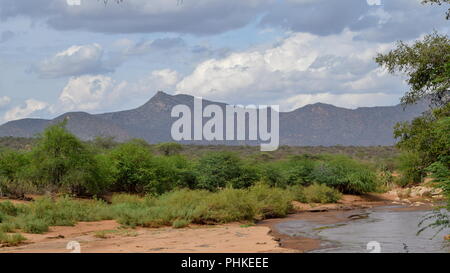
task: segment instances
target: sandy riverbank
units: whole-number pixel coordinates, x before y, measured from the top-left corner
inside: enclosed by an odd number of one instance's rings
[[[73,227],[51,227],[50,232],[43,234],[23,234],[28,239],[26,243],[16,247],[8,247],[0,248],[0,252],[29,253],[66,253],[72,251],[67,249],[68,242],[73,241],[79,242],[83,253],[108,252],[126,253],[185,252],[217,253],[222,252],[235,253],[258,252],[302,252],[318,248],[320,244],[320,240],[298,237],[290,237],[279,233],[275,228],[276,224],[281,222],[301,219],[324,224],[330,224],[347,221],[351,215],[357,213],[359,209],[380,207],[394,204],[403,203],[406,209],[429,209],[431,205],[427,200],[405,200],[398,202],[397,197],[390,194],[375,194],[362,196],[345,195],[338,204],[309,204],[293,203],[297,213],[292,214],[285,218],[265,220],[252,227],[241,223],[211,226],[191,226],[183,229],[165,228],[151,229],[147,228],[123,229],[114,221],[88,222],[82,222]]]

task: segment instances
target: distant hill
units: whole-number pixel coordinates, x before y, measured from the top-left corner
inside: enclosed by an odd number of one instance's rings
[[[365,146],[390,145],[394,144],[392,129],[395,124],[400,121],[408,121],[418,116],[427,109],[427,103],[422,103],[409,106],[404,110],[402,105],[381,107],[364,107],[353,110],[320,103],[304,106],[293,111],[280,113],[280,144],[296,146],[330,146],[334,145]],[[8,122],[0,126],[0,136],[31,137],[42,131],[48,126],[66,119],[68,120],[67,128],[81,139],[86,140],[92,139],[97,136],[114,137],[118,141],[124,141],[134,138],[141,138],[151,143],[167,142],[173,141],[170,134],[172,124],[176,120],[170,116],[173,105],[183,104],[193,107],[193,97],[188,95],[170,95],[163,92],[159,92],[144,105],[135,109],[124,111],[92,115],[84,112],[74,112],[66,113],[52,120],[38,119],[25,119]],[[214,142],[214,144],[257,144],[252,142],[239,142]],[[225,107],[225,103],[218,103],[204,100],[204,106],[213,103]],[[195,144],[213,144],[209,142],[195,142]]]

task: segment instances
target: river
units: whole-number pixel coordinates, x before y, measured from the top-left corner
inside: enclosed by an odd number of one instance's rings
[[[444,241],[443,237],[450,232],[450,230],[444,230],[436,234],[437,230],[428,229],[419,235],[416,233],[420,229],[418,225],[423,217],[430,214],[430,211],[417,210],[409,211],[394,210],[391,207],[382,209],[374,209],[359,211],[353,215],[350,214],[349,220],[331,224],[322,224],[307,220],[296,220],[281,222],[276,225],[276,229],[282,234],[293,236],[300,236],[320,240],[320,248],[310,251],[322,253],[359,252],[406,253],[450,253],[450,244]]]

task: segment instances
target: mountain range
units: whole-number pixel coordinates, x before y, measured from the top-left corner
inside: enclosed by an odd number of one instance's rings
[[[329,104],[318,103],[308,105],[289,112],[280,112],[280,145],[305,146],[330,146],[334,145],[359,146],[391,145],[395,143],[393,136],[393,126],[398,122],[411,120],[428,109],[426,101],[405,107],[403,105],[376,107],[363,107],[355,109],[340,108]],[[21,137],[32,137],[41,132],[48,126],[67,119],[67,128],[73,133],[83,140],[89,140],[98,136],[113,137],[118,141],[124,141],[135,138],[141,138],[150,143],[168,142],[173,141],[171,135],[171,126],[176,119],[171,117],[171,110],[175,105],[184,104],[192,109],[194,97],[189,95],[170,95],[163,92],[159,92],[146,103],[138,108],[124,111],[99,114],[91,114],[83,112],[69,112],[50,120],[46,119],[23,119],[8,122],[0,126],[0,137],[8,136]],[[245,144],[252,145],[257,143],[242,141],[224,142],[217,141],[213,143],[205,141],[185,142],[195,144]],[[227,104],[204,100],[202,105],[216,104],[223,108]]]

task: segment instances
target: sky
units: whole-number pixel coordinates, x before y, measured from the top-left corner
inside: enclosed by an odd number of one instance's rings
[[[142,105],[160,90],[170,94],[187,94],[233,104],[280,105],[280,110],[289,111],[308,104],[320,102],[353,109],[358,107],[396,105],[404,92],[408,90],[404,75],[392,76],[373,61],[377,53],[384,53],[395,47],[397,40],[412,42],[431,32],[448,33],[450,21],[445,20],[446,6],[421,5],[420,0],[151,0],[124,0],[119,5],[112,0],[105,6],[102,0],[81,0],[78,6],[76,0],[0,0],[0,123],[23,118],[52,118],[69,111],[81,111],[97,113],[130,109]]]

